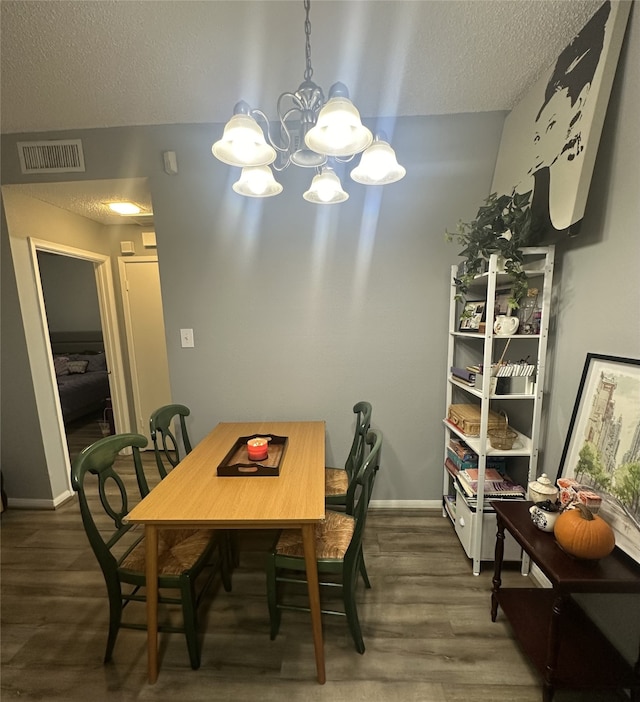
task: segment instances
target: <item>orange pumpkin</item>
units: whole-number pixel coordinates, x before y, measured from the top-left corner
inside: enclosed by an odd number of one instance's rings
[[[615,546],[615,537],[610,525],[597,515],[593,515],[587,507],[578,503],[573,509],[567,509],[559,515],[555,523],[554,532],[555,537],[560,546],[568,553],[580,559],[598,559],[607,556]]]

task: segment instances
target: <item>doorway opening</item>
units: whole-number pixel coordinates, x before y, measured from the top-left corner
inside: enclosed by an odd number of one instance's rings
[[[39,250],[37,254],[47,324],[57,386],[70,462],[86,446],[103,437],[115,432],[112,404],[95,272],[95,264],[90,261]]]
[[[86,364],[85,377],[90,363],[94,369],[105,370],[107,394],[100,406],[104,416],[107,397],[113,413],[114,431],[127,431],[129,427],[129,413],[118,323],[116,313],[114,288],[110,266],[110,257],[52,242],[30,239],[31,256],[35,277],[39,307],[40,327],[48,355],[51,387],[54,395],[60,436],[65,439],[62,460],[64,464],[70,491],[70,452],[67,448],[65,420],[61,398],[58,389],[58,379],[55,356],[64,350],[69,353],[62,354],[67,363],[80,362],[76,369]],[[55,306],[50,303],[56,298],[49,280],[50,270],[43,275],[41,262],[57,264],[59,274],[61,263],[63,267],[86,265],[90,268],[77,268],[85,286],[93,274],[95,298],[98,316],[90,300],[80,317],[88,324],[87,319],[99,320],[99,330],[68,330],[62,336],[50,333],[50,324],[48,314],[54,314]],[[75,404],[67,416],[67,423],[85,415],[82,405]],[[102,351],[101,355],[93,353],[82,354],[82,351]],[[44,300],[46,296],[49,300],[49,308]],[[64,368],[64,363],[58,363],[59,368]],[[83,358],[70,358],[75,354]],[[54,254],[54,259],[46,256]]]

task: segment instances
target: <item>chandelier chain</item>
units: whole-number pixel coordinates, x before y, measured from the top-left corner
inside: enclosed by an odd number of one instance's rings
[[[310,81],[313,74],[313,69],[311,63],[311,46],[310,42],[311,26],[309,17],[310,9],[310,0],[304,0],[304,6],[306,14],[304,27],[306,40],[305,46],[306,66],[304,76],[305,81]]]

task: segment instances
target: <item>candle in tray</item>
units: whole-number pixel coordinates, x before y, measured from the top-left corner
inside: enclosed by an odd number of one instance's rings
[[[265,438],[255,438],[248,440],[247,445],[248,456],[251,461],[260,461],[266,459],[268,455],[268,440]]]

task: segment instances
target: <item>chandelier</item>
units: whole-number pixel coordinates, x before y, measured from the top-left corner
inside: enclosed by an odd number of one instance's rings
[[[235,192],[248,197],[270,197],[281,193],[284,187],[274,179],[273,170],[280,172],[292,165],[317,171],[309,188],[303,195],[305,200],[319,204],[333,204],[345,201],[350,196],[343,189],[335,168],[336,163],[350,162],[361,153],[359,165],[351,171],[351,178],[356,182],[367,185],[381,185],[395,182],[404,177],[406,172],[397,159],[383,132],[375,136],[362,124],[359,113],[349,98],[348,89],[340,81],[331,86],[327,101],[321,88],[312,81],[311,48],[310,0],[304,0],[305,16],[305,48],[306,64],[303,81],[295,92],[283,92],[277,100],[278,136],[272,134],[269,120],[265,113],[243,101],[236,103],[233,115],[226,125],[221,139],[213,144],[212,151],[214,156],[225,164],[242,168],[240,179],[231,186]]]

